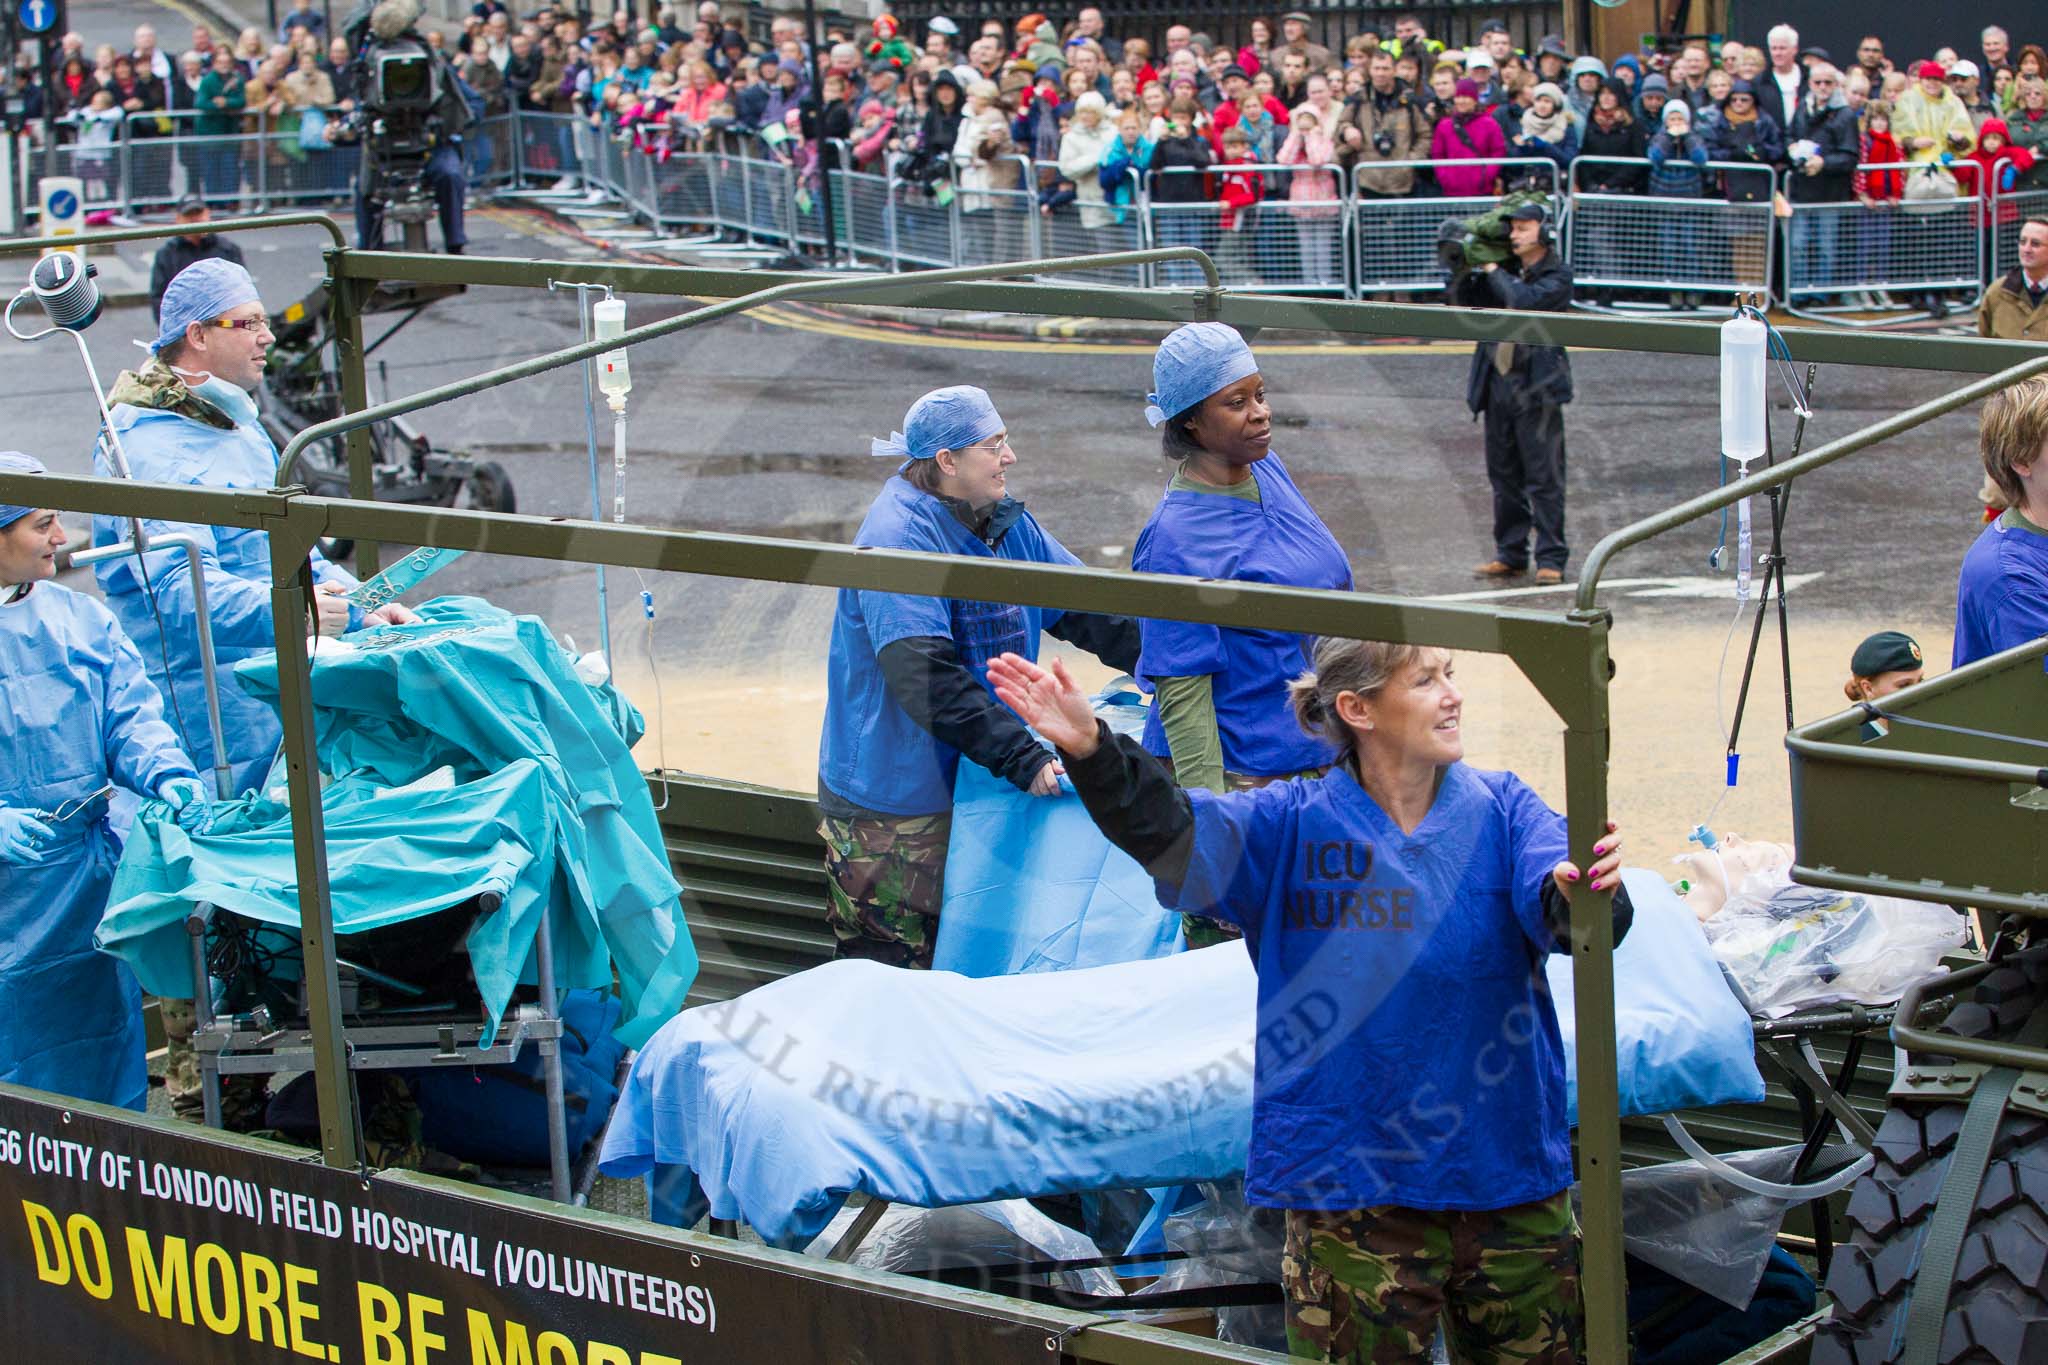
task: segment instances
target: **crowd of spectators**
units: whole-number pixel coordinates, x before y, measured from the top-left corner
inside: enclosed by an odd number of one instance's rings
[[[942,16],[912,34],[886,13],[864,29],[829,27],[818,63],[799,18],[774,18],[765,42],[748,36],[741,11],[706,0],[693,12],[664,9],[644,28],[622,7],[600,22],[547,6],[519,19],[499,0],[479,0],[458,35],[429,34],[453,59],[477,114],[521,111],[571,116],[656,158],[704,148],[782,159],[812,183],[825,165],[895,171],[907,185],[985,209],[996,191],[1029,190],[1041,211],[1094,229],[1124,221],[1141,193],[1156,205],[1214,205],[1201,221],[1179,207],[1159,216],[1161,240],[1199,241],[1228,255],[1263,203],[1288,200],[1306,277],[1336,276],[1338,198],[1479,197],[1534,184],[1562,188],[1576,159],[1576,193],[1804,204],[1857,202],[1880,213],[1907,201],[2048,188],[2048,51],[1986,27],[1970,57],[1949,48],[1895,58],[1875,34],[1838,59],[1781,23],[1758,45],[1681,39],[1605,62],[1550,36],[1518,51],[1504,22],[1483,22],[1473,47],[1447,46],[1409,14],[1326,45],[1306,12],[1252,20],[1236,46],[1173,23],[1159,43],[1111,34],[1095,7],[1058,23],[1039,13],[982,22],[972,35]],[[321,11],[301,5],[271,35],[249,28],[228,43],[198,24],[188,50],[173,60],[144,26],[127,53],[68,34],[50,98],[81,143],[106,144],[124,114],[133,138],[177,132],[239,132],[260,116],[272,128],[305,120],[305,147],[322,145],[313,119],[351,104],[345,44],[322,31]],[[1882,220],[1846,234],[1824,215],[1794,215],[1794,250],[1822,275],[1835,271],[1838,253],[1869,246]],[[528,164],[558,158],[561,189],[577,179],[568,140],[540,140]],[[19,72],[11,110],[36,117],[45,93]]]

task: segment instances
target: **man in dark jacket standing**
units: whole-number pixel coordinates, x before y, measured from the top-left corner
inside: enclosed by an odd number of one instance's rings
[[[1806,283],[1820,288],[1854,285],[1857,280],[1837,277],[1838,242],[1846,224],[1841,210],[1809,210],[1804,206],[1848,203],[1853,197],[1854,173],[1859,160],[1860,135],[1856,113],[1848,108],[1836,67],[1818,62],[1808,72],[1808,88],[1793,112],[1786,132],[1787,196],[1792,205],[1790,270],[1793,287]]]
[[[1468,380],[1467,407],[1484,417],[1486,463],[1493,494],[1495,557],[1475,569],[1479,576],[1498,579],[1518,576],[1528,569],[1532,526],[1537,584],[1561,583],[1569,549],[1565,537],[1565,453],[1563,407],[1573,396],[1569,363],[1563,347],[1511,342],[1480,342],[1475,349]],[[1525,203],[1510,214],[1510,244],[1519,266],[1519,275],[1489,262],[1471,283],[1479,302],[1520,311],[1568,311],[1572,295],[1573,275],[1554,248],[1549,212],[1541,204]]]
[[[239,265],[245,264],[243,253],[235,243],[204,228],[212,215],[202,195],[187,195],[177,206],[175,222],[192,230],[167,240],[158,250],[153,261],[150,285],[150,300],[153,319],[158,318],[163,296],[171,281],[188,266],[205,259],[224,259]]]

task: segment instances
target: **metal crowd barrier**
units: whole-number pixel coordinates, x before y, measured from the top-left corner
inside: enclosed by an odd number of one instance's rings
[[[1008,155],[985,161],[955,157],[954,173],[956,192],[947,208],[953,217],[955,255],[952,263],[964,266],[991,265],[1009,261],[1035,259],[1046,253],[1036,250],[1038,222],[1036,180],[1028,156]],[[985,185],[978,174],[985,168],[991,182]]]
[[[1991,235],[1988,283],[2002,278],[2018,266],[2018,233],[2023,223],[2031,219],[2048,218],[2048,188],[2017,187],[2010,191],[1994,193],[1991,202]],[[1995,176],[2009,163],[2001,160],[1994,169]]]
[[[1041,213],[1038,194],[1058,176],[1056,163],[1003,157],[1000,170],[1016,184],[961,186],[973,163],[946,164],[937,183],[905,177],[909,157],[891,154],[882,169],[854,170],[849,146],[834,142],[840,165],[830,171],[836,243],[849,261],[893,271],[1191,244],[1213,254],[1228,289],[1366,295],[1435,291],[1446,280],[1437,247],[1443,221],[1471,217],[1499,202],[1497,196],[1445,196],[1434,179],[1440,161],[1359,161],[1346,176],[1335,167],[1245,165],[1272,182],[1304,169],[1336,172],[1344,195],[1338,202],[1263,198],[1225,230],[1221,202],[1155,203],[1148,192],[1157,175],[1220,174],[1180,168],[1130,175],[1132,200],[1119,223],[1108,207],[1078,202]],[[1561,249],[1582,288],[1720,296],[1773,279],[1778,300],[1796,311],[1827,307],[1863,290],[1912,294],[1977,290],[2015,267],[2019,225],[2048,211],[2048,188],[1885,203],[1790,204],[1781,224],[1771,202],[1728,203],[1716,182],[1726,174],[1760,175],[1757,166],[1709,162],[1700,199],[1584,191],[1583,172],[1602,165],[1651,166],[1645,159],[1580,157],[1565,172],[1546,158],[1508,157],[1494,162],[1505,188],[1545,188],[1559,217]],[[579,185],[617,200],[656,230],[725,230],[755,242],[797,248],[822,246],[825,236],[819,179],[758,146],[750,156],[695,147],[652,156],[580,116],[515,110],[481,119],[465,136],[465,160],[473,190]],[[205,195],[217,209],[263,209],[349,199],[360,155],[355,143],[303,147],[296,110],[272,123],[260,111],[235,135],[196,135],[194,111],[128,114],[111,144],[60,144],[55,171],[85,180],[88,211],[163,212],[191,192]],[[1178,284],[1180,264],[1154,269],[1120,265],[1092,281],[1111,285]],[[1390,169],[1416,172],[1415,194],[1391,199],[1366,193],[1371,176]],[[33,214],[46,157],[22,138],[22,201]],[[1864,171],[1914,170],[1888,163]]]
[[[1722,197],[1721,172],[1760,175],[1755,165],[1709,162],[1701,170],[1703,186],[1699,197],[1667,197],[1636,193],[1604,193],[1580,189],[1581,167],[1639,167],[1646,188],[1653,166],[1647,159],[1589,156],[1573,160],[1568,181],[1570,191],[1563,241],[1576,286],[1603,289],[1651,290],[1663,293],[1727,295],[1740,288],[1765,287],[1774,214],[1771,194],[1754,203],[1729,202]]]
[[[1043,256],[1070,256],[1141,250],[1147,245],[1145,214],[1139,209],[1144,197],[1141,181],[1135,170],[1125,170],[1130,200],[1120,223],[1113,208],[1100,198],[1078,198],[1087,187],[1075,181],[1077,198],[1072,205],[1038,217],[1040,250],[1035,254]],[[1141,286],[1145,283],[1143,267],[1130,265],[1066,276],[1065,279],[1119,286]],[[1038,161],[1033,168],[1041,182],[1064,180],[1056,161]],[[1089,181],[1099,188],[1098,172],[1090,171]]]
[[[1962,193],[1946,198],[1886,201],[1872,208],[1857,202],[1791,204],[1782,239],[1786,267],[1781,298],[1790,309],[1807,300],[1874,290],[1906,294],[1979,289],[1985,281],[1985,201],[1973,194]],[[1863,172],[1925,169],[1909,163],[1872,163],[1858,167]]]
[[[853,262],[891,270],[899,268],[895,237],[894,179],[890,169],[897,158],[891,154],[882,157],[882,172],[855,170],[849,148],[840,169],[832,173],[832,196],[842,230],[837,241]]]
[[[1319,172],[1330,175],[1337,197],[1325,200],[1264,199],[1253,205],[1233,208],[1212,197],[1195,203],[1163,203],[1148,199],[1144,210],[1152,240],[1162,246],[1196,246],[1214,258],[1226,288],[1255,289],[1264,292],[1335,292],[1349,297],[1352,293],[1346,261],[1348,225],[1342,168],[1336,165],[1283,165],[1275,163],[1244,163],[1203,169],[1179,167],[1152,171],[1148,191],[1163,177],[1207,176],[1217,183],[1224,174],[1258,174],[1269,187],[1276,177]],[[1156,283],[1167,285],[1189,284],[1184,263],[1170,262],[1156,269]]]
[[[583,162],[577,149],[573,125],[579,122],[577,116],[516,109],[510,116],[514,131],[513,142],[519,180],[523,183],[547,182],[551,185],[573,179],[580,183],[584,172]]]
[[[1435,169],[1442,165],[1470,166],[1470,162],[1442,162],[1425,159],[1360,161],[1354,164],[1350,182],[1352,296],[1441,290],[1449,278],[1439,256],[1439,233],[1444,220],[1474,217],[1499,203],[1499,196],[1446,196],[1435,182]],[[1502,168],[1501,182],[1510,187],[1526,186],[1548,191],[1554,216],[1561,214],[1561,179],[1557,165],[1546,158],[1505,158],[1491,163]],[[1403,168],[1418,173],[1413,197],[1383,198],[1366,192],[1361,176]]]

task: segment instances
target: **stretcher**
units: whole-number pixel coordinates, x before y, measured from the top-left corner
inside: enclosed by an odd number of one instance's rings
[[[1256,978],[1243,946],[1233,943],[1134,962],[978,979],[944,971],[908,972],[859,961],[834,962],[676,1017],[636,1057],[600,1155],[601,1170],[616,1177],[652,1176],[656,1217],[686,1226],[701,1217],[748,1222],[770,1244],[795,1248],[815,1238],[851,1194],[924,1207],[1225,1180],[1242,1174],[1249,1141]],[[1637,908],[1635,925],[1616,956],[1622,1112],[1638,1114],[1761,1100],[1765,1089],[1753,1055],[1751,1021],[1723,983],[1695,919],[1654,872],[1624,872]],[[1570,1021],[1568,960],[1554,955],[1549,970],[1561,1020]]]

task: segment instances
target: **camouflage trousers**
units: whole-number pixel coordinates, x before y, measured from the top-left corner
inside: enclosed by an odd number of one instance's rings
[[[1182,914],[1182,924],[1185,946],[1190,950],[1212,946],[1218,943],[1240,939],[1243,935],[1237,926],[1210,917],[1193,914]],[[1225,771],[1224,778],[1227,792],[1243,792],[1255,790],[1296,777],[1315,779],[1327,774],[1328,768],[1319,767],[1295,774],[1261,777]]]
[[[1583,1358],[1583,1311],[1580,1294],[1578,1230],[1566,1190],[1549,1199],[1485,1212],[1433,1211],[1387,1206],[1347,1211],[1287,1211],[1282,1268],[1290,1352],[1293,1357],[1358,1365],[1427,1360],[1439,1319],[1453,1360],[1478,1365],[1572,1365]]]
[[[158,1003],[167,1043],[165,1087],[176,1118],[195,1124],[204,1122],[203,1091],[198,1055],[192,1040],[197,1027],[194,1001],[159,997]],[[231,1131],[250,1132],[263,1127],[268,1099],[267,1078],[255,1075],[224,1075],[220,1077],[223,1126]]]
[[[837,940],[836,959],[862,958],[908,968],[931,968],[943,895],[943,879],[952,816],[948,812],[929,816],[845,820],[824,816],[818,831],[826,846],[824,863],[828,878],[828,920]]]

